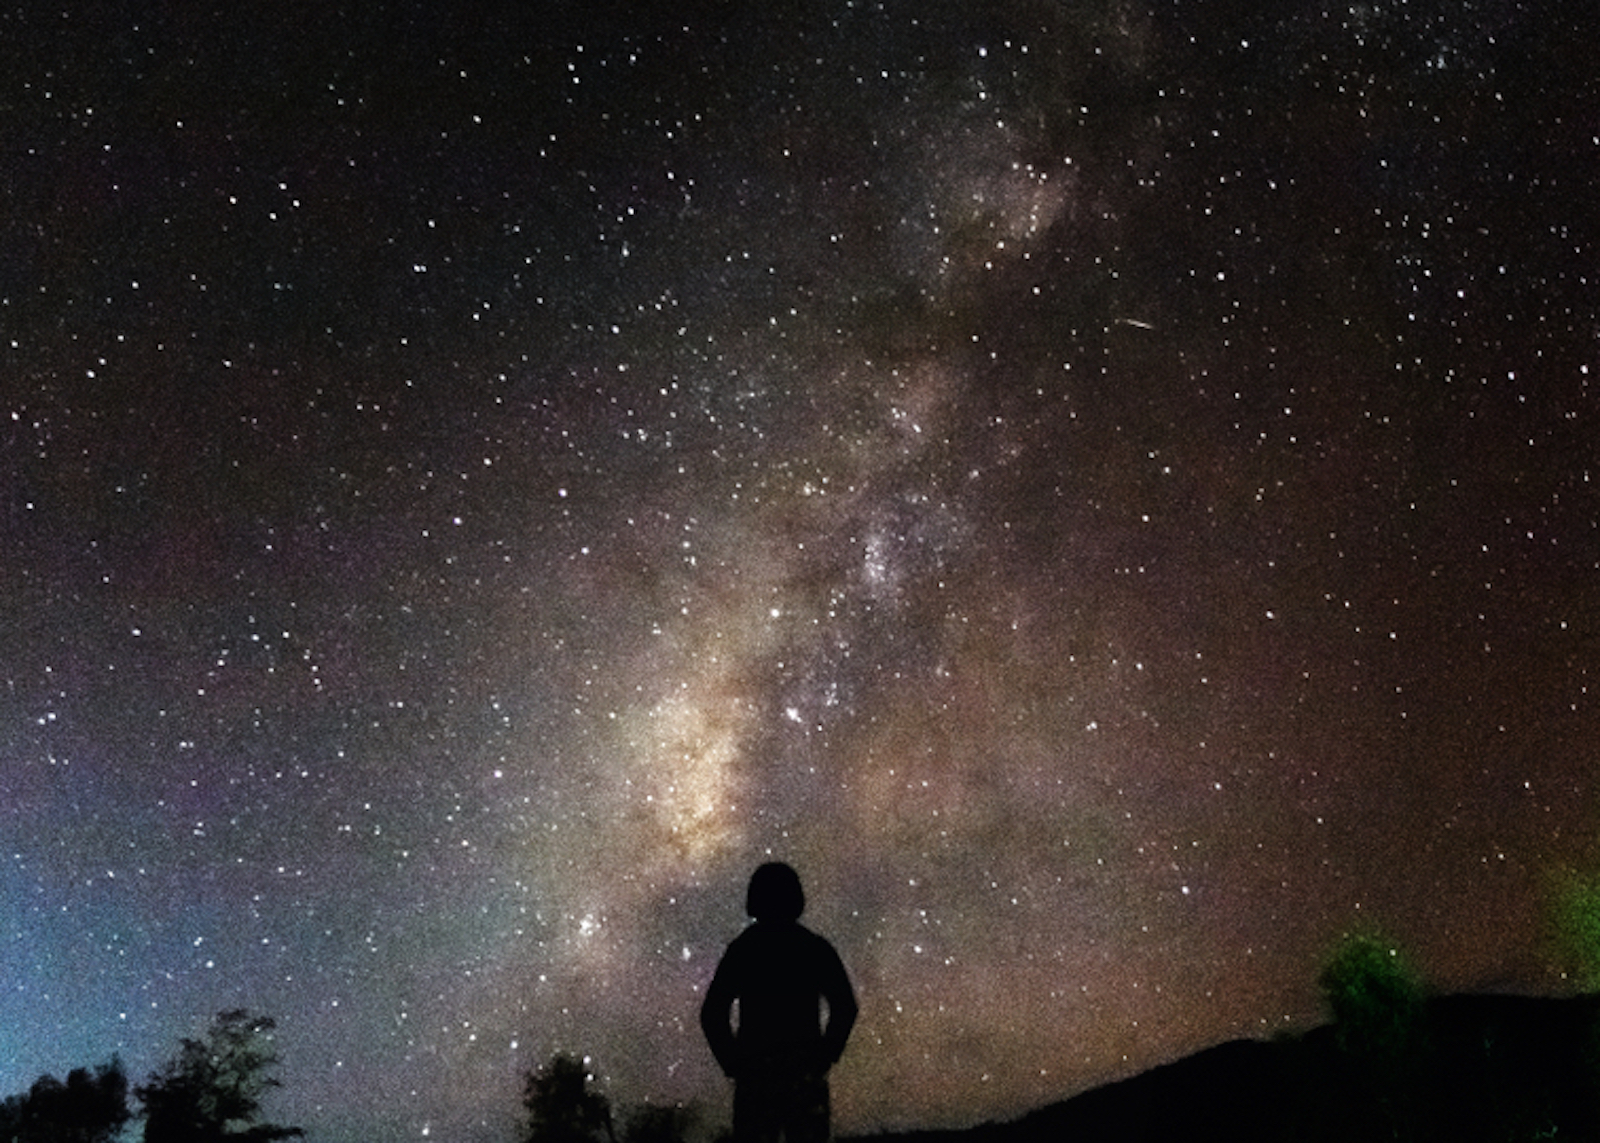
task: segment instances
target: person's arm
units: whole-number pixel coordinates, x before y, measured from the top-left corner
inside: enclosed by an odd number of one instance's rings
[[[712,1052],[723,1072],[730,1077],[734,1076],[736,1065],[736,1040],[732,1024],[732,1007],[738,993],[733,983],[733,975],[728,966],[729,957],[725,955],[714,975],[700,1010],[701,1027]]]
[[[829,1067],[842,1055],[858,1014],[858,1005],[848,976],[836,952],[829,946],[827,950],[827,964],[822,983],[823,995],[828,1007],[828,1019],[823,1038],[823,1050]]]

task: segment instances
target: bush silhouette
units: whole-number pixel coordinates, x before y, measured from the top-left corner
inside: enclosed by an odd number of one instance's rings
[[[524,1137],[525,1143],[610,1143],[616,1143],[610,1106],[606,1096],[590,1088],[591,1076],[585,1062],[570,1054],[557,1053],[545,1067],[527,1073],[523,1103],[529,1114]]]
[[[622,1143],[684,1143],[693,1129],[697,1126],[699,1117],[694,1107],[685,1105],[663,1105],[646,1103],[631,1108],[624,1119]]]

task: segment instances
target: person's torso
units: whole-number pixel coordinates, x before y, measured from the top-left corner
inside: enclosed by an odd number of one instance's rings
[[[780,1053],[813,1051],[822,1039],[822,1011],[830,959],[827,944],[799,924],[776,925],[756,924],[741,937],[740,961],[738,1038],[743,1052]]]

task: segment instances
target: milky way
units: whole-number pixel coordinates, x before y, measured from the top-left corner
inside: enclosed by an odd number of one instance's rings
[[[1569,992],[1580,964],[1553,934],[1563,889],[1600,875],[1593,794],[1600,526],[1595,485],[1599,143],[1590,18],[1549,2],[681,5],[677,6],[393,5],[310,12],[0,12],[0,863],[3,1091],[120,1053],[137,1080],[230,1006],[276,1017],[284,1086],[269,1110],[318,1138],[511,1138],[523,1073],[560,1049],[587,1054],[615,1104],[696,1099],[714,1125],[729,1096],[693,1019],[755,864],[776,855],[806,878],[809,922],[839,946],[863,1008],[833,1088],[842,1131],[1004,1118],[1219,1041],[1315,1024],[1319,965],[1345,932],[1380,931],[1408,951],[1434,988]]]

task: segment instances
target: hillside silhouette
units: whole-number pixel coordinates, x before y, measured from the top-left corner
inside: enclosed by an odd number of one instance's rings
[[[1394,1140],[1446,1143],[1516,1143],[1523,1140],[1600,1140],[1600,995],[1560,999],[1505,995],[1453,995],[1422,1000],[1403,1053],[1370,1051],[1351,1045],[1334,1023],[1294,1038],[1230,1041],[1008,1121],[959,1130],[919,1131],[858,1137],[848,1143],[1295,1143]]]

